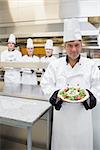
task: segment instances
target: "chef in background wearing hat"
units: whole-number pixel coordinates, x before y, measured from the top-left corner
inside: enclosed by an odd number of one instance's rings
[[[49,63],[48,64],[56,59],[57,58],[53,56],[53,41],[50,39],[49,38],[46,42],[45,47],[46,56],[42,57],[41,60],[43,62]]]
[[[16,42],[16,38],[14,34],[10,34],[8,41],[8,46],[7,44],[8,48],[8,49],[2,52],[1,55],[1,62],[17,62],[21,61],[21,57],[22,57],[21,53],[17,50],[15,48]],[[5,70],[4,79],[5,83],[20,83],[20,71],[19,69],[9,68],[5,68]]]
[[[45,44],[45,48],[46,56],[45,56],[41,58],[41,62],[49,64],[55,60],[58,59],[54,56],[53,55],[53,41],[50,39],[48,39]],[[42,69],[42,74],[41,79],[43,75],[44,75],[45,69],[45,68]],[[41,72],[41,69],[40,70]]]
[[[36,69],[35,71],[33,67],[33,69],[27,68],[23,68],[21,72],[22,72],[21,82],[22,84],[31,85],[37,85],[37,84]],[[22,61],[25,62],[38,62],[39,60],[39,58],[38,57],[34,55],[34,47],[33,42],[31,38],[28,38],[27,41],[27,47],[26,45],[27,49],[27,55],[25,55],[22,57]]]
[[[52,135],[51,150],[93,150],[93,131],[92,122],[91,109],[95,107],[98,100],[100,100],[100,75],[98,67],[95,64],[91,59],[80,56],[80,54],[82,47],[82,38],[80,30],[80,26],[78,20],[74,18],[70,19],[65,19],[64,22],[64,45],[66,52],[66,57],[63,57],[56,60],[49,65],[42,79],[41,84],[42,89],[45,94],[49,94],[50,96],[50,103],[54,106],[53,119],[53,126]],[[89,94],[89,99],[83,102],[77,103],[70,103],[64,102],[60,99],[57,98],[58,90],[67,87],[78,87],[82,88],[87,89],[87,90]]]

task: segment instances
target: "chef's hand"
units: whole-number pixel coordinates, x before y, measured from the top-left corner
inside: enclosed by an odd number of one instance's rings
[[[89,94],[89,99],[83,102],[83,104],[86,109],[86,110],[91,109],[95,107],[97,102],[95,101],[97,101],[93,94],[87,89],[87,90]]]
[[[43,67],[42,71],[45,72],[45,69]]]
[[[52,105],[56,107],[55,108],[56,110],[60,110],[61,107],[63,102],[61,99],[57,98],[57,95],[59,90],[57,90],[57,92],[56,90],[50,98],[50,100],[49,100]]]
[[[22,78],[23,71],[20,71],[20,75]]]
[[[34,73],[34,71],[35,70],[31,69],[31,73]]]
[[[60,110],[62,106],[63,101],[62,101],[60,98],[56,104],[55,103],[55,108],[56,110]]]

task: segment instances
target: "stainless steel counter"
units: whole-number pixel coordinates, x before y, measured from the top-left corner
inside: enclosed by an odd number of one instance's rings
[[[40,86],[39,85],[35,86],[26,85],[16,84],[4,84],[4,82],[0,82],[0,96],[8,96],[9,98],[12,97],[20,98],[24,98],[30,101],[33,100],[35,103],[36,99],[38,101],[48,101],[48,95],[44,95]],[[2,150],[14,150],[18,149],[21,150],[25,150],[26,148],[25,142],[26,144],[27,131],[25,129],[21,129],[19,128],[2,125],[0,125],[0,135],[2,140],[1,142],[1,146]],[[36,122],[32,128],[32,133],[33,141],[32,139],[33,147],[44,149],[46,149],[47,150],[46,145],[47,141],[49,137],[48,136],[47,128],[48,124],[47,122],[48,114],[46,113],[43,117]],[[13,108],[13,104],[11,107]]]
[[[27,99],[19,98],[4,96],[0,96],[0,124],[8,125],[21,128],[26,128],[27,130],[27,150],[32,150],[32,125],[45,113],[49,110],[50,110],[51,106],[49,103],[50,102],[36,101],[38,100],[31,101],[33,100],[27,101]],[[47,149],[49,150],[49,140],[47,144]],[[48,125],[48,133],[50,133],[49,128],[49,122]],[[50,120],[48,117],[48,122]],[[48,134],[49,135],[48,140],[50,136],[50,135]],[[50,115],[47,116],[49,117]]]
[[[49,99],[49,95],[44,95],[44,93],[43,93],[41,88],[40,85],[34,85],[36,86],[30,85],[16,84],[4,84],[4,82],[1,82],[0,85],[0,95],[12,96],[17,97],[32,99],[35,100],[33,99],[40,100],[47,100]]]
[[[30,99],[35,100],[35,99],[40,100],[48,100],[48,96],[46,96],[44,95],[40,86],[34,86],[14,84],[12,85],[4,85],[4,83],[2,82],[0,82],[0,95],[5,95],[19,97],[28,98],[30,101]],[[26,148],[25,144],[26,138],[26,130],[22,129],[13,128],[5,126],[1,126],[1,128],[0,133],[4,140],[3,146],[2,150],[17,150],[15,149],[21,150],[25,150]],[[40,120],[34,125],[33,130],[33,143],[34,147],[41,147],[42,150],[46,149],[47,135],[46,130],[47,124],[47,120],[42,118],[41,120]],[[93,109],[92,113],[93,117],[93,126],[94,136],[93,140],[94,144],[94,150],[99,150],[100,148],[100,141],[99,143],[100,135],[100,121],[99,117],[100,115],[100,103]],[[44,118],[46,117],[48,116],[44,116]],[[41,131],[41,127],[42,125],[42,129]],[[10,147],[9,149],[7,148]],[[11,131],[12,129],[12,133]],[[16,144],[17,143],[19,144]]]

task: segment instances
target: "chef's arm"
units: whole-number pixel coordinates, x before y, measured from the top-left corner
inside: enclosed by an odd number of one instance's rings
[[[22,68],[20,71],[20,73],[35,73],[35,70],[34,69],[26,68]]]
[[[91,88],[89,89],[93,95],[94,95],[97,100],[97,104],[98,103],[100,102],[100,71],[98,67],[96,66],[98,65],[94,65],[92,68],[91,73]]]
[[[36,72],[32,69],[30,70],[32,74],[33,73]]]
[[[90,84],[91,82],[90,89],[87,90],[90,96],[90,97],[87,101],[83,102],[84,107],[88,110],[89,109],[91,109],[95,107],[98,102],[99,104],[100,100],[100,71],[98,67],[96,67],[98,66],[94,64],[91,70],[91,80]]]
[[[45,73],[43,74],[40,85],[41,85],[42,91],[45,93],[43,94],[47,94],[51,96],[54,92],[54,91],[58,90],[56,87],[55,73],[54,68],[53,66],[52,68],[52,64],[48,64],[50,65],[48,66]]]

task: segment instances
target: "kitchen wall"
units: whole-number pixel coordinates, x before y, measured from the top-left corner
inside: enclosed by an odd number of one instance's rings
[[[0,17],[0,23],[4,24],[6,26],[11,25],[11,23],[13,23],[12,25],[16,24],[16,23],[20,24],[21,22],[25,22],[27,25],[27,22],[34,22],[34,24],[40,24],[42,20],[42,22],[58,22],[62,21],[60,19],[68,17],[81,17],[96,16],[100,16],[100,1],[98,0],[53,0],[55,1],[47,0],[37,0],[39,1],[34,0],[22,1],[18,0],[14,1],[10,0],[0,0],[0,14],[2,14]]]
[[[37,0],[39,1],[33,0],[24,1],[18,0],[14,1],[10,0],[0,0],[0,14],[3,14],[1,15],[0,16],[0,28],[0,37],[5,36],[7,37],[10,32],[24,32],[24,34],[26,34],[25,31],[27,27],[27,31],[26,32],[32,33],[37,32],[41,32],[41,29],[43,30],[42,32],[48,32],[48,29],[51,28],[53,33],[54,30],[56,32],[59,28],[59,32],[60,30],[62,25],[59,23],[63,23],[63,19],[65,18],[72,17],[81,17],[96,16],[100,16],[100,0],[53,0]]]

